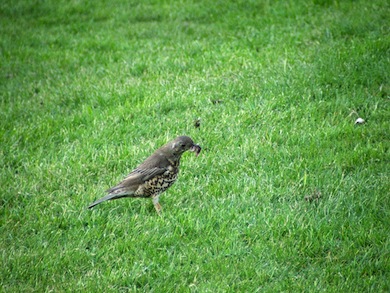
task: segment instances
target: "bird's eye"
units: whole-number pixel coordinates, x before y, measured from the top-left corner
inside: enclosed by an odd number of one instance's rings
[[[182,148],[185,148],[185,144],[183,142],[181,145]]]

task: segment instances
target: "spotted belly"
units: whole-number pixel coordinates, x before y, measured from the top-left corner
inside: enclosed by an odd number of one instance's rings
[[[178,172],[174,172],[168,171],[163,174],[159,176],[157,176],[147,181],[139,187],[135,193],[136,196],[144,197],[148,197],[157,195],[163,192],[173,185],[176,180],[177,180]]]

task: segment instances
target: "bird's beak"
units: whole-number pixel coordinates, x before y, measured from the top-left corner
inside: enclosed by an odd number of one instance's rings
[[[188,150],[195,153],[197,157],[201,151],[201,147],[199,145],[195,144],[193,145],[192,145],[190,149]]]

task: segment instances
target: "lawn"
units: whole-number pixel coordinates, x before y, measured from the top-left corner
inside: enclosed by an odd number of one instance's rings
[[[237,1],[161,1],[3,0],[0,4],[0,209],[1,292],[390,292],[390,171],[389,137],[390,106],[390,4],[387,0]],[[198,158],[190,153],[183,155],[179,180],[159,198],[163,208],[162,216],[157,215],[149,199],[124,199],[104,203],[88,211],[87,206],[118,182],[156,149],[178,135],[187,135],[204,148]],[[354,124],[357,118],[363,118],[366,123]]]

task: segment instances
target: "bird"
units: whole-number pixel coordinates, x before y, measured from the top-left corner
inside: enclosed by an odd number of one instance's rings
[[[189,151],[194,152],[198,156],[201,151],[201,147],[193,142],[191,138],[187,136],[178,136],[178,137],[164,145],[158,149],[142,163],[132,171],[118,184],[107,190],[107,195],[97,200],[88,206],[89,209],[105,201],[129,197],[133,198],[137,197],[146,198],[151,198],[154,206],[159,215],[162,209],[159,200],[160,194],[174,184],[178,176],[181,156],[184,152]]]

